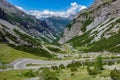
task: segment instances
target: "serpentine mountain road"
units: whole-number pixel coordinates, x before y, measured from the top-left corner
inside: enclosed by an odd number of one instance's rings
[[[87,60],[88,61],[89,60],[91,62],[95,61],[95,59],[91,58],[80,59],[70,60],[66,60],[62,61],[64,60],[58,61],[50,61],[42,60],[38,60],[26,58],[24,59],[20,59],[16,60],[9,64],[11,65],[15,68],[14,69],[18,70],[27,69],[38,69],[42,67],[50,67],[56,65],[57,66],[61,64],[65,65],[65,66],[73,61],[78,61],[85,62]],[[102,60],[106,62],[111,62],[112,61],[113,62],[120,61],[120,59],[109,59],[105,60]],[[31,64],[29,63],[34,64],[39,64],[39,66],[26,66],[27,64]],[[119,67],[120,69],[120,66]]]
[[[54,65],[58,65],[57,66],[61,64],[65,65],[65,66],[73,61],[74,61],[74,60],[66,60],[62,61],[64,60],[58,61],[52,61],[38,60],[32,59],[28,59],[24,58],[26,59],[20,59],[13,61],[15,62],[10,63],[10,66],[11,64],[14,68],[15,69],[21,70],[22,69],[39,69],[41,67],[50,67]],[[31,64],[29,63],[34,64],[38,64],[41,66],[26,66],[26,64]],[[75,60],[76,61],[84,61],[88,59],[79,59],[77,60]],[[92,60],[92,58],[91,58],[88,60]]]

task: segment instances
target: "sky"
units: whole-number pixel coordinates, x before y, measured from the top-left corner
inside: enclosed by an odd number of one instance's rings
[[[75,14],[81,10],[86,8],[90,6],[90,4],[91,6],[94,0],[6,0],[9,2],[14,5],[21,10],[22,10],[29,14],[36,16],[38,18],[44,18],[52,16],[55,16],[68,17],[73,14]]]

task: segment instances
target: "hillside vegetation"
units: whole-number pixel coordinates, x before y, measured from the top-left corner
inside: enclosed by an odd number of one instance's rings
[[[40,59],[48,59],[43,57],[37,56],[36,56],[32,54],[25,52],[17,50],[11,47],[6,44],[0,44],[0,61],[3,63],[8,63],[20,58],[27,58]]]
[[[64,33],[62,38],[59,41],[60,44],[69,44],[75,48],[76,49],[81,51],[90,52],[108,51],[111,52],[120,53],[120,9],[119,11],[120,4],[119,6],[120,1],[118,0],[95,0],[95,2],[92,6],[87,9],[83,10],[78,14],[75,16],[77,16],[68,26]]]

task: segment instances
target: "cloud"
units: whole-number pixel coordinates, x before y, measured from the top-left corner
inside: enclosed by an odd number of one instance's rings
[[[70,8],[66,9],[68,10],[62,11],[51,11],[47,9],[42,11],[36,10],[32,10],[28,11],[19,6],[16,6],[17,8],[27,13],[28,14],[30,14],[36,17],[37,18],[45,18],[49,17],[54,16],[66,17],[66,18],[70,16],[71,15],[75,14],[83,9],[87,8],[85,7],[87,6],[80,5],[75,2],[74,2],[70,4]]]
[[[18,6],[14,6],[16,7],[20,10],[25,11],[22,7]]]
[[[70,9],[69,7],[66,11],[57,11],[43,10],[44,11],[34,10],[28,11],[28,13],[37,17],[38,18],[46,18],[51,16],[55,16],[66,17],[66,18],[73,14],[75,14],[81,10],[86,8],[86,6],[80,5],[75,2],[71,3]]]

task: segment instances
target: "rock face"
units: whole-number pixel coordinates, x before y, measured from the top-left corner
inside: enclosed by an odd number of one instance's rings
[[[70,40],[76,36],[80,36],[86,34],[84,33],[90,32],[89,36],[95,35],[97,36],[93,38],[95,39],[92,39],[91,43],[99,40],[102,38],[103,34],[106,34],[107,37],[107,33],[111,33],[110,32],[105,30],[108,30],[109,28],[109,30],[114,28],[113,32],[117,31],[115,30],[119,31],[120,27],[115,28],[117,27],[114,26],[119,26],[119,22],[118,24],[114,24],[114,23],[116,20],[120,19],[120,0],[95,0],[93,5],[87,9],[83,10],[78,14],[77,13],[76,17],[69,25],[64,31],[63,37],[59,40],[59,43],[62,44]],[[112,28],[110,27],[112,23],[113,24],[115,25],[112,25],[113,26]],[[111,36],[113,35],[109,35],[109,37]]]
[[[97,3],[99,3],[104,0],[95,0],[94,2]]]
[[[19,9],[12,5],[7,2],[5,1],[7,0],[0,0],[0,19],[1,19],[7,22],[12,25],[17,26],[13,29],[17,29],[20,28],[18,29],[33,37],[38,38],[45,40],[49,42],[51,42],[56,39],[55,36],[57,35],[54,29],[50,27],[45,22],[41,21],[33,16],[27,14],[23,11],[19,10]],[[8,29],[7,31],[5,27],[1,27],[3,28],[10,34],[14,35],[13,33],[9,33],[12,32],[13,32],[11,28],[11,31],[9,32]],[[6,25],[2,23],[1,23],[2,26]],[[6,39],[9,41],[10,41],[10,39]],[[7,27],[9,27],[8,25]]]

